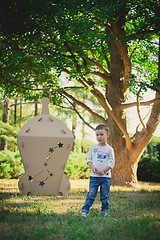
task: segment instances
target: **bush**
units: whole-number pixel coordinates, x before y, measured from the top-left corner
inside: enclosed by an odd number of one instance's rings
[[[139,162],[138,167],[137,174],[138,180],[143,181],[160,182],[160,138],[156,137],[153,137],[151,141],[148,145],[141,158]]]
[[[86,161],[87,155],[86,153],[77,153],[71,152],[67,163],[66,165],[65,172],[66,176],[71,179],[82,179],[89,178],[90,174],[90,167],[88,166]]]
[[[18,179],[19,178],[23,175],[24,171],[23,165],[21,160],[19,152],[12,152],[8,150],[2,150],[4,151],[0,151],[0,178],[12,179],[14,178]]]
[[[20,157],[19,152],[12,152],[8,150],[2,150],[4,151],[0,151],[0,178],[3,179],[3,178],[10,179],[16,178],[17,179],[21,177],[24,173],[24,170],[22,162]],[[89,178],[90,174],[90,169],[86,162],[87,154],[83,153],[75,153],[71,152],[65,169],[65,173],[68,178],[73,179],[78,179]]]
[[[142,181],[155,182],[160,182],[160,160],[153,158],[147,157],[145,157],[141,159],[138,165],[138,169],[137,174],[138,180]]]

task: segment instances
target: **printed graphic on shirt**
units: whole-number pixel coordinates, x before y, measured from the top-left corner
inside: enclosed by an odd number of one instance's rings
[[[95,154],[98,150],[96,147],[94,150],[94,152]]]
[[[99,151],[97,153],[97,161],[102,162],[103,162],[103,159],[104,161],[107,157],[108,153],[107,152]]]

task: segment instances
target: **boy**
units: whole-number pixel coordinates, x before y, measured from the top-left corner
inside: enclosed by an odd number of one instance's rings
[[[109,128],[105,125],[101,124],[96,127],[95,131],[96,137],[98,144],[91,146],[91,147],[88,154],[87,160],[87,164],[90,166],[91,170],[90,178],[89,191],[87,195],[85,204],[82,208],[82,212],[81,216],[86,217],[87,217],[88,212],[94,201],[97,194],[98,188],[100,185],[100,199],[102,203],[101,211],[102,215],[106,216],[108,215],[109,207],[109,194],[111,178],[111,170],[114,166],[115,163],[114,152],[113,148],[109,145],[107,143],[107,139],[109,135]]]

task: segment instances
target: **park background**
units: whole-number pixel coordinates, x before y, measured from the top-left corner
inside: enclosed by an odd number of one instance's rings
[[[22,0],[2,0],[0,11],[0,124],[1,141],[0,162],[0,239],[6,239],[70,239],[85,239],[98,240],[102,239],[151,240],[158,240],[160,235],[160,213],[159,209],[160,197],[160,148],[159,121],[160,107],[159,103],[160,63],[160,9],[159,0],[102,0],[67,0],[30,0],[26,1]],[[17,146],[17,135],[20,129],[28,120],[41,112],[41,100],[44,96],[51,100],[50,109],[50,114],[62,120],[73,132],[75,139],[74,144],[65,169],[65,173],[71,182],[71,189],[68,196],[28,196],[21,194],[18,189],[18,182],[24,171],[22,163]],[[103,218],[100,213],[100,205],[99,194],[87,218],[81,219],[81,208],[84,203],[88,188],[90,170],[86,163],[87,153],[90,147],[95,141],[94,131],[89,131],[87,126],[93,128],[100,122],[109,125],[112,134],[109,140],[115,149],[116,159],[116,164],[112,172],[112,179],[116,185],[111,185],[110,198],[110,213],[108,218]],[[156,95],[150,95],[150,89],[154,91]],[[145,113],[142,105],[147,107]],[[144,94],[149,94],[146,99]],[[61,75],[65,73],[67,78]],[[128,107],[132,107],[129,112]]]
[[[72,122],[71,127],[75,140],[78,120],[78,116],[83,120],[82,135],[81,149],[83,154],[85,134],[87,130],[84,124],[94,130],[94,125],[100,122],[109,126],[111,134],[108,139],[109,143],[115,149],[116,163],[112,173],[112,180],[116,185],[132,186],[137,184],[137,166],[143,152],[151,140],[159,122],[159,87],[160,65],[159,53],[160,49],[159,32],[159,2],[152,0],[146,2],[140,1],[110,1],[104,0],[103,2],[86,0],[77,2],[75,0],[69,1],[47,1],[36,0],[23,3],[19,0],[3,2],[0,14],[1,22],[1,45],[0,66],[1,76],[0,89],[4,106],[3,117],[8,118],[10,99],[16,101],[10,105],[14,107],[14,123],[16,127],[18,103],[20,107],[20,115],[22,116],[23,101],[36,101],[36,105],[44,96],[49,98],[52,104],[58,107],[66,116],[70,114],[70,120],[66,124]],[[2,127],[1,150],[6,149],[11,136],[7,139],[3,123],[9,123],[9,118],[2,120]],[[152,88],[156,95],[144,101],[143,95]],[[132,107],[137,108],[137,112],[131,118],[126,114]],[[150,110],[146,116],[142,115],[141,106],[149,106]],[[132,118],[138,125],[130,129],[128,123]],[[135,97],[131,98],[128,92],[132,92]],[[76,143],[73,147],[73,153],[75,151]],[[65,80],[60,77],[65,74]],[[139,121],[135,118],[138,114]],[[35,104],[35,115],[37,110]]]
[[[3,123],[4,102],[1,95],[1,111],[0,109],[1,117],[0,121],[1,137],[0,166],[0,179],[19,179],[24,173],[23,163],[22,163],[17,144],[17,136],[18,132],[23,125],[31,118],[38,114],[41,114],[41,110],[42,106],[41,102],[24,102],[20,99],[10,99],[10,107],[8,123]],[[65,173],[69,179],[88,179],[90,174],[90,169],[86,163],[87,154],[91,145],[95,144],[96,140],[94,131],[90,129],[82,122],[80,118],[76,118],[76,125],[73,121],[73,115],[70,114],[70,110],[64,109],[60,107],[50,104],[49,107],[50,114],[56,117],[64,122],[71,130],[74,128],[75,135],[74,144],[73,148],[69,157],[69,159],[65,169]],[[153,138],[147,147],[139,162],[137,174],[138,174],[138,181],[156,182],[160,182],[160,131],[158,126]],[[128,129],[132,135],[132,130],[134,131],[139,121],[137,114],[136,109],[131,109],[133,110],[128,111]],[[141,113],[142,117],[146,116],[150,110],[150,107],[141,107]],[[143,96],[145,100],[151,99],[155,93],[153,91],[149,91]],[[135,97],[130,93],[130,99]],[[87,122],[90,118],[86,115]],[[1,145],[5,139],[5,145]],[[64,74],[63,77],[63,82],[64,80]]]

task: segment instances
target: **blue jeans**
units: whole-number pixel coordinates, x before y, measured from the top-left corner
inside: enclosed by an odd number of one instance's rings
[[[101,209],[101,213],[104,214],[104,213],[109,211],[109,194],[111,178],[105,177],[90,177],[89,191],[86,197],[86,201],[83,207],[82,206],[82,211],[85,211],[87,214],[89,211],[89,210],[93,203],[96,197],[98,190],[99,185],[100,187],[100,199],[102,203]]]

